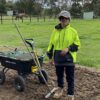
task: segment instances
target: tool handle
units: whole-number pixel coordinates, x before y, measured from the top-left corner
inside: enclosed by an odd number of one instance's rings
[[[50,97],[52,93],[53,93],[59,88],[53,88],[45,97],[46,99]]]

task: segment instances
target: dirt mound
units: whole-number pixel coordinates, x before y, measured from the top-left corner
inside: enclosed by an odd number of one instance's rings
[[[46,99],[44,97],[48,92],[48,90],[46,86],[39,83],[39,81],[35,78],[33,77],[35,76],[29,76],[27,80],[26,81],[26,88],[24,92],[20,92],[22,93],[16,91],[13,85],[13,81],[15,76],[16,76],[15,71],[10,70],[6,75],[6,81],[4,85],[0,86],[0,100],[42,100]],[[86,68],[82,68],[79,67],[75,68],[75,100],[100,100],[100,72],[94,71],[93,69],[92,71]],[[54,70],[54,66],[50,67],[52,66],[44,66],[47,71],[49,75],[49,81],[48,83],[50,88],[52,88],[52,83],[53,85],[56,81],[56,78]],[[67,100],[66,89],[67,88],[65,88],[63,97],[59,99],[62,100]],[[51,97],[46,100],[54,100],[51,95]]]

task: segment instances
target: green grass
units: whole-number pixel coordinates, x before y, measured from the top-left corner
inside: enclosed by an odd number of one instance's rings
[[[91,67],[93,67],[100,68],[100,19],[95,19],[97,20],[72,20],[71,22],[71,26],[72,26],[77,30],[81,41],[81,46],[82,44],[80,51],[79,49],[77,60],[79,64],[84,65]],[[33,19],[31,23],[30,24],[29,20],[24,21],[24,23],[23,23],[20,21],[16,21],[16,22],[18,26],[20,31],[24,38],[34,38],[35,44],[37,48],[42,48],[45,53],[49,42],[50,36],[54,27],[58,22],[58,21],[53,19],[49,20],[47,18],[45,23],[42,18],[38,23],[36,19]],[[2,25],[0,25],[0,45],[3,46],[3,45],[14,46],[18,47],[22,45],[24,45],[23,44],[18,33],[17,32],[15,27],[12,22],[7,20],[8,21],[4,21]]]

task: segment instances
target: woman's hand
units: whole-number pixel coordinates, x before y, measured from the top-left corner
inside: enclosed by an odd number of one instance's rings
[[[69,50],[68,48],[65,49],[61,51],[61,56],[65,56],[67,52],[68,54]]]

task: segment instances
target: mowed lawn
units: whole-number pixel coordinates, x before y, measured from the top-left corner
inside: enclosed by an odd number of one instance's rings
[[[73,26],[78,32],[81,42],[81,48],[78,53],[77,62],[79,64],[87,66],[92,67],[100,68],[100,19],[90,20],[80,20],[76,19],[78,20],[72,20],[71,22],[71,26]],[[52,20],[46,19],[46,22],[42,21],[44,20],[42,18],[38,23],[36,19],[33,19],[31,23],[30,24],[29,20],[25,20],[23,23],[20,21],[15,21],[18,26],[20,31],[24,38],[33,38],[35,42],[35,46],[38,48],[40,48],[44,51],[42,52],[46,52],[47,47],[49,42],[50,36],[54,27],[58,22],[57,20],[51,19]],[[19,35],[12,21],[4,21],[3,24],[0,24],[0,45],[1,47],[5,45],[13,47],[13,46],[20,47],[18,46],[23,46],[23,44]]]

